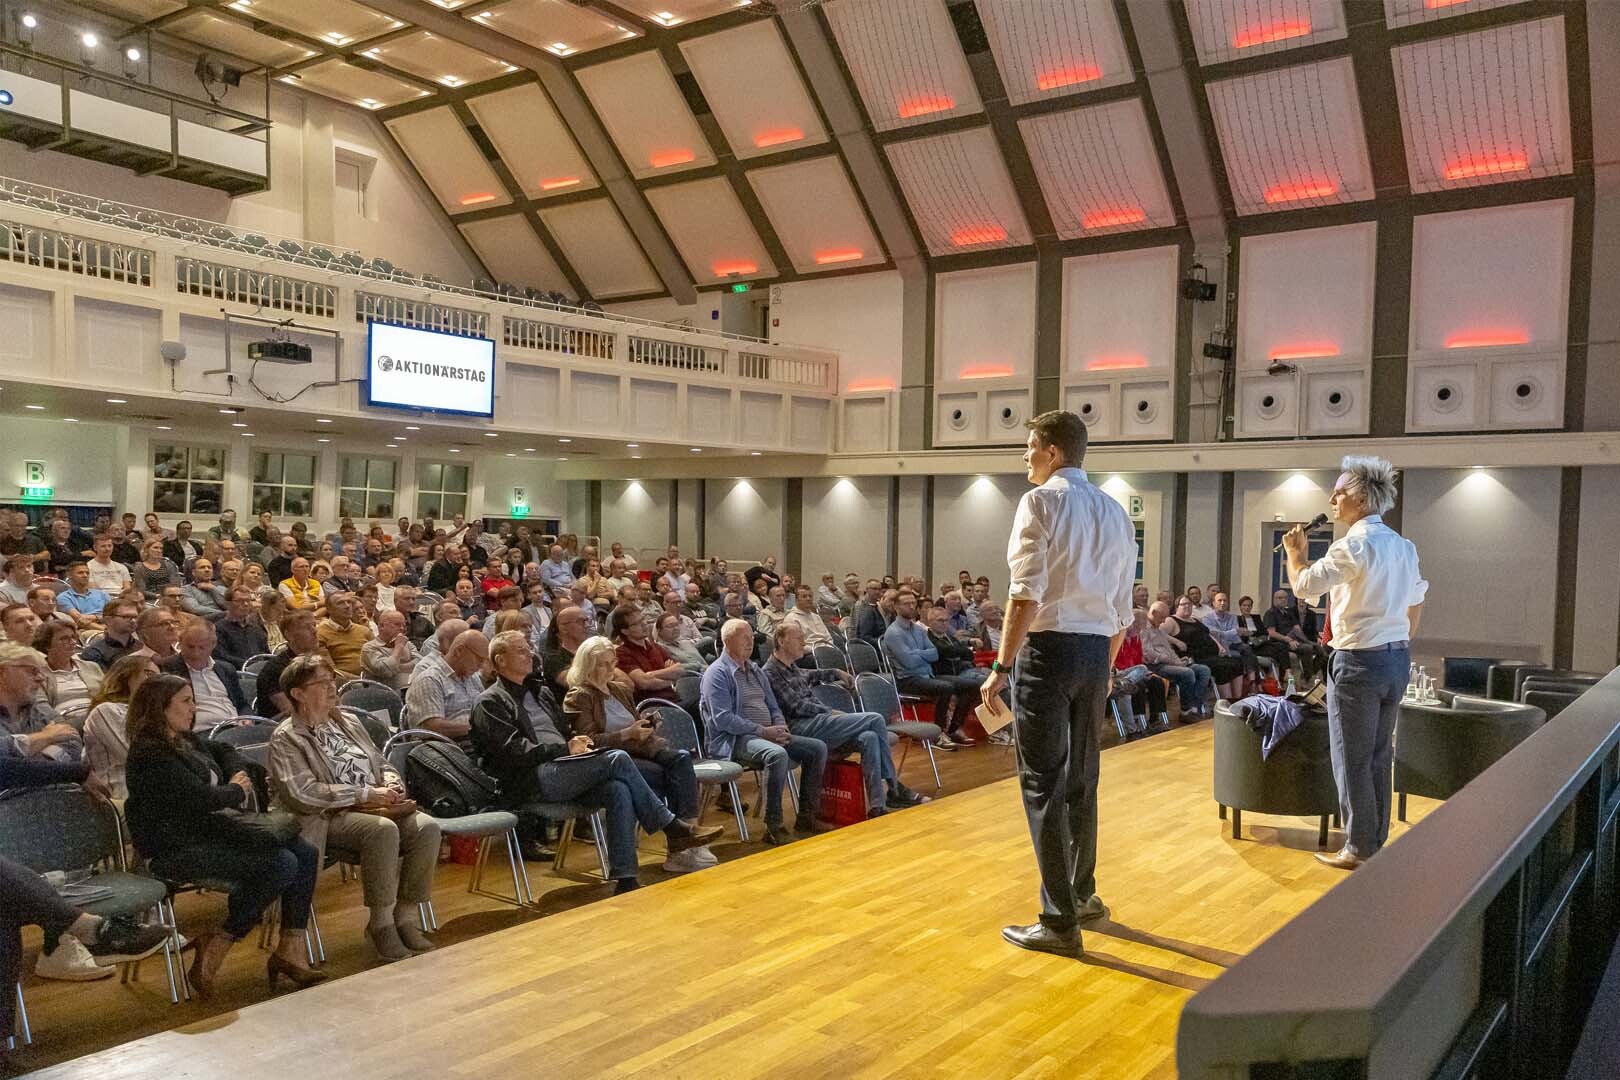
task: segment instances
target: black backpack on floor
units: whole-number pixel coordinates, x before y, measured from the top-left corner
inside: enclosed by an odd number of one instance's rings
[[[457,744],[432,740],[418,743],[411,748],[405,762],[407,786],[420,809],[436,818],[453,818],[481,812],[494,805],[499,795],[499,783],[475,765],[465,751]]]

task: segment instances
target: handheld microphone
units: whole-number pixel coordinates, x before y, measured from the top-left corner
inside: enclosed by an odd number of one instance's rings
[[[1319,514],[1304,526],[1304,532],[1309,533],[1317,529],[1328,522],[1328,516],[1325,514]],[[1281,553],[1284,549],[1284,545],[1280,542],[1273,550],[1274,553]]]

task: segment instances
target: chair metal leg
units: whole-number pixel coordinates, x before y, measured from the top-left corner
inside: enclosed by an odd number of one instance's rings
[[[745,816],[742,809],[743,805],[736,781],[729,781],[726,786],[732,802],[733,810],[739,833],[739,839],[743,842],[749,841],[749,834]]]
[[[535,899],[527,870],[526,862],[522,854],[521,842],[515,828],[510,831],[510,843],[516,860],[516,864],[521,874],[525,899],[525,903],[532,904]]]
[[[1117,731],[1121,741],[1126,741],[1129,736],[1126,726],[1121,716],[1120,710],[1116,699],[1109,698],[1108,703],[1111,714]]]
[[[478,892],[480,888],[485,864],[488,857],[491,836],[480,837],[478,845],[472,872],[469,878],[468,889],[469,894]]]
[[[514,901],[520,907],[530,902],[524,891],[522,879],[519,872],[519,866],[521,862],[515,830],[509,830],[502,835],[505,842],[514,888]]]
[[[1233,806],[1231,818],[1231,835],[1233,839],[1241,839],[1242,815],[1242,810]]]
[[[575,821],[571,818],[562,823],[553,861],[553,868],[556,873],[561,874],[565,870],[567,854],[572,841],[575,829]]]
[[[610,880],[610,874],[608,854],[606,843],[605,811],[597,810],[591,816],[592,830],[598,855],[602,876],[604,881]]]
[[[1401,791],[1398,795],[1398,820],[1405,822],[1407,819],[1407,793]]]
[[[1329,820],[1327,815],[1320,816],[1319,833],[1319,838],[1318,845],[1320,849],[1326,849],[1328,843],[1329,831]]]
[[[170,932],[169,944],[165,947],[167,964],[167,953],[172,951],[173,961],[173,969],[178,969],[178,980],[181,997],[189,1001],[192,996],[188,977],[182,957],[182,949],[177,918],[172,897],[167,897],[157,905],[160,924],[167,926]],[[175,982],[174,971],[170,970],[171,988]]]
[[[936,783],[936,791],[942,791],[943,787],[932,742],[927,740],[921,740],[928,757],[929,761]]]
[[[175,976],[175,967],[179,962],[179,957],[173,949],[173,939],[172,935],[165,941],[162,948],[162,952],[169,984],[171,1004],[179,1004],[180,996]]]
[[[312,965],[318,962],[324,963],[327,959],[316,913],[315,906],[311,904],[309,915],[309,933],[305,936],[311,952],[310,961]]]
[[[22,984],[20,980],[15,985],[17,1030],[20,1034],[25,1046],[33,1044],[32,1034],[22,990]],[[14,1048],[15,1038],[8,1039],[8,1048]]]
[[[1225,821],[1227,818],[1227,807],[1223,804],[1218,804],[1218,808],[1220,820]]]

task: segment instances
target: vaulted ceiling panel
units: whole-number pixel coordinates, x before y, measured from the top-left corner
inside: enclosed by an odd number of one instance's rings
[[[648,50],[576,71],[576,77],[635,178],[645,178],[714,164],[714,157],[676,82],[656,50]]]
[[[717,33],[680,42],[681,50],[736,158],[744,159],[788,149],[824,143],[827,137],[816,109],[773,21],[760,20]]]
[[[1252,214],[1366,200],[1374,194],[1353,70],[1347,57],[1293,66],[1211,83],[1206,88],[1237,213]]]
[[[453,212],[504,205],[511,201],[499,179],[452,110],[447,105],[386,120],[386,124],[422,177],[447,211]]]
[[[1030,3],[1026,0],[974,0],[1010,101],[1015,105],[1130,82],[1134,76],[1112,0],[1071,0],[1065,3]]]
[[[405,23],[350,0],[273,0],[250,5],[238,3],[231,6],[255,18],[340,47],[368,39],[401,27]]]
[[[719,176],[680,184],[662,185],[644,192],[697,284],[775,276],[777,271],[728,180]]]
[[[528,198],[543,198],[596,188],[597,178],[544,91],[536,84],[525,84],[468,100],[469,107]]]
[[[893,170],[931,255],[943,255],[1024,245],[1033,241],[1009,175],[990,128],[982,127],[888,144],[886,148]]]
[[[569,282],[527,220],[520,214],[515,213],[507,216],[463,223],[459,227],[484,264],[497,279],[503,282],[565,292],[572,291]]]
[[[638,31],[602,14],[564,0],[508,0],[493,6],[474,5],[467,10],[469,19],[535,48],[545,49],[561,57],[582,53],[640,36]]]
[[[1522,0],[1438,0],[1384,0],[1387,24],[1392,27],[1397,27],[1439,20],[1470,12],[1522,2]]]
[[[594,297],[601,299],[662,291],[661,282],[610,200],[601,199],[542,208],[539,212],[543,224],[562,250],[564,255]]]
[[[316,56],[316,51],[296,43],[280,40],[203,9],[196,9],[166,25],[168,31],[208,48],[270,67],[286,66]]]
[[[362,54],[392,67],[451,88],[492,79],[516,70],[514,66],[481,52],[471,49],[427,31],[419,32],[362,50]]]
[[[280,78],[288,84],[372,110],[382,109],[431,96],[431,92],[416,85],[380,72],[366,71],[335,58]]]
[[[981,101],[943,0],[829,0],[823,8],[876,131],[884,131],[982,111]]]
[[[137,22],[159,17],[181,9],[186,5],[182,0],[99,0],[95,6]]]
[[[1393,52],[1411,187],[1418,193],[1571,173],[1573,165],[1562,15],[1401,46]]]
[[[1345,10],[1340,0],[1184,0],[1190,29],[1199,61],[1205,65],[1251,56],[1277,52],[1346,37]]]
[[[1058,235],[1065,239],[1175,225],[1175,216],[1141,100],[1134,98],[1089,107],[1025,118],[1018,123]]]
[[[885,255],[838,157],[831,156],[751,170],[747,177],[796,271],[803,273],[837,270],[883,262]]]
[[[628,0],[623,6],[638,15],[667,28],[708,18],[741,8],[753,6],[755,0]]]

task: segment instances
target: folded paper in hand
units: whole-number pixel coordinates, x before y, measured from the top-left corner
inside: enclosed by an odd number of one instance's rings
[[[1013,721],[1013,714],[999,696],[991,699],[989,705],[982,703],[975,707],[975,714],[986,734],[992,734],[1008,726]]]

